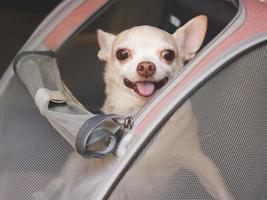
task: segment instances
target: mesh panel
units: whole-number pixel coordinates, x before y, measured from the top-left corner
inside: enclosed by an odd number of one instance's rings
[[[75,153],[73,153],[65,164],[64,168],[60,175],[55,178],[39,191],[32,194],[35,199],[50,200],[70,200],[74,199],[76,200],[91,199],[95,199],[95,195],[99,192],[103,183],[107,180],[116,166],[116,160],[112,155],[107,157],[104,159],[85,159]]]
[[[26,89],[16,77],[14,77],[9,80],[9,85],[3,94],[1,92],[0,107],[0,164],[0,199],[6,200],[23,199],[33,199],[33,194],[42,188],[50,182],[52,178],[58,176],[58,175],[68,156],[72,149],[70,145],[61,137],[40,113],[32,101],[32,99]]]
[[[226,189],[232,192],[236,199],[266,199],[266,190],[267,154],[267,70],[266,66],[267,60],[267,46],[265,45],[248,52],[232,62],[204,85],[173,115],[146,148],[121,180],[111,195],[110,199],[212,199],[211,194],[217,197],[216,199],[227,199],[216,194],[216,186],[220,181],[224,182]],[[198,166],[191,166],[196,151],[201,152],[202,149],[204,155],[208,157],[222,177],[212,182],[212,187],[208,187],[209,175],[214,173],[201,156],[197,160]],[[193,130],[197,130],[198,140],[192,143],[194,137],[188,137]],[[201,168],[204,172],[202,177],[198,176]],[[198,141],[201,148],[197,147]]]

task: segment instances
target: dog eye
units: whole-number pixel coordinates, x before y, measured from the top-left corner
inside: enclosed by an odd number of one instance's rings
[[[117,49],[116,56],[118,60],[123,60],[127,59],[130,55],[130,51],[127,49],[119,49],[118,51]]]
[[[165,60],[169,62],[173,60],[175,56],[175,52],[171,50],[167,49],[168,50],[164,50],[161,55],[162,55],[162,56]]]

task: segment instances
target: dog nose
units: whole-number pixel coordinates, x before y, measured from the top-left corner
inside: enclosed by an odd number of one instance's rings
[[[142,62],[138,64],[137,69],[137,73],[141,76],[146,77],[153,76],[151,75],[155,74],[156,70],[156,67],[154,63],[147,61],[143,62]]]

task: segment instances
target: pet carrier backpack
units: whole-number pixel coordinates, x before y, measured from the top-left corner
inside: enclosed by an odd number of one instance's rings
[[[197,131],[198,139],[203,152],[217,167],[227,187],[235,199],[267,199],[267,2],[263,0],[169,0],[149,1],[91,0],[65,0],[50,14],[36,30],[12,62],[0,81],[0,199],[73,199],[212,199],[212,192],[207,190],[192,171],[180,165],[179,158],[175,157],[180,138],[178,134],[165,132],[173,116],[181,115],[189,102],[196,119],[196,123],[187,123],[183,120],[177,121],[175,128],[179,133],[189,127]],[[99,108],[104,99],[102,77],[102,64],[96,61],[96,39],[92,35],[97,28],[104,28],[110,32],[122,30],[134,25],[147,24],[157,26],[172,32],[182,23],[199,14],[206,14],[209,20],[208,32],[204,48],[162,89],[153,98],[144,109],[135,116],[121,116],[114,113],[107,115],[99,114]],[[64,171],[66,163],[72,160],[72,156],[80,158],[69,170]],[[96,91],[97,97],[86,95],[92,91]],[[87,41],[91,42],[84,53],[84,45]],[[104,141],[100,149],[94,145]]]

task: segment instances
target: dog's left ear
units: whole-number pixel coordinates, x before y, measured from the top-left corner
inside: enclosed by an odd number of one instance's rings
[[[110,33],[105,32],[99,29],[97,31],[97,38],[100,48],[99,52],[98,53],[98,57],[100,60],[107,61],[108,59],[111,55],[112,51],[112,47],[114,40],[116,37],[116,36]]]
[[[203,15],[201,15],[192,19],[183,26],[181,28],[177,29],[175,33],[173,35],[175,38],[178,44],[179,49],[182,54],[182,55],[185,60],[189,60],[193,58],[200,47],[205,37],[206,32],[207,28],[207,17]]]

